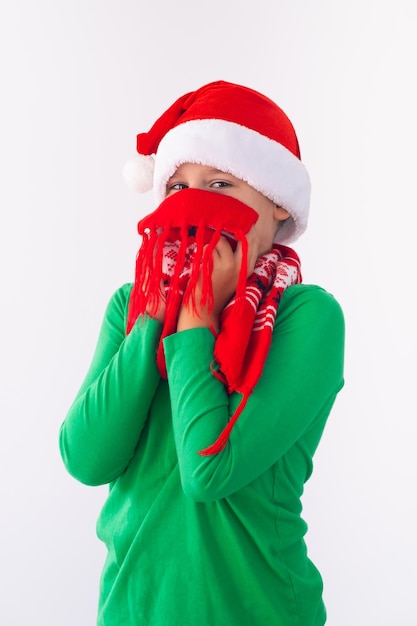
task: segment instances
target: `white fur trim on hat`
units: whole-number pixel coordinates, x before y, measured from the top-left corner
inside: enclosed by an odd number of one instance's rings
[[[295,155],[282,145],[255,131],[235,123],[216,119],[190,120],[173,128],[162,138],[155,156],[154,193],[158,204],[166,197],[166,183],[181,164],[189,162],[207,165],[229,173],[244,181],[290,213],[290,217],[282,223],[276,238],[277,243],[287,244],[296,240],[305,230],[307,225],[311,185],[308,173],[304,165]]]

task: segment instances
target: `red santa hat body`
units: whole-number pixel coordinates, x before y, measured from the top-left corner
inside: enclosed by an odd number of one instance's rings
[[[137,135],[137,150],[139,156],[127,163],[124,170],[124,176],[130,187],[139,192],[145,192],[153,188],[158,205],[165,198],[167,182],[181,164],[190,162],[209,166],[231,174],[247,183],[290,213],[290,217],[280,225],[275,242],[286,244],[293,242],[304,232],[307,226],[310,196],[310,180],[307,170],[301,161],[298,140],[292,124],[284,112],[266,96],[246,87],[218,80],[179,98],[155,123],[148,133]]]

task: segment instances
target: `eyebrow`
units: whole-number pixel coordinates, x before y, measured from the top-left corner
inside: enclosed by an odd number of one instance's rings
[[[230,172],[228,171],[222,170],[215,168],[213,168],[208,171],[209,176],[210,175],[223,175],[231,177],[235,179],[236,179],[236,176]]]

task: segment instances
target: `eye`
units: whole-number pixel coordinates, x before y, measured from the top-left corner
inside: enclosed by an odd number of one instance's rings
[[[171,194],[169,193],[174,192],[188,188],[188,186],[187,184],[178,182],[179,183],[168,184],[166,188],[166,195]]]
[[[231,186],[231,183],[227,181],[221,180],[219,181],[214,181],[210,186],[216,189],[226,188]]]

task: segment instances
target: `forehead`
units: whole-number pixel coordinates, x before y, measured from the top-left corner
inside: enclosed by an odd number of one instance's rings
[[[175,177],[179,175],[206,175],[214,176],[223,174],[227,173],[214,167],[196,163],[184,163],[178,166],[171,178]],[[232,176],[230,173],[228,176]]]

